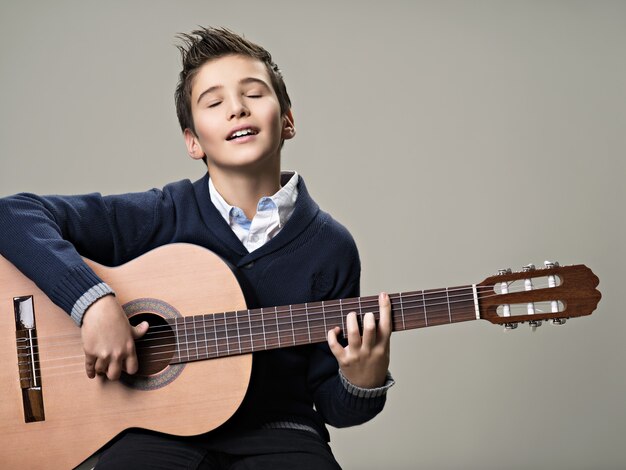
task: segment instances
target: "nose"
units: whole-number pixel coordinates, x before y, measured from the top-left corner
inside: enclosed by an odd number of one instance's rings
[[[234,97],[229,100],[230,101],[230,105],[228,109],[228,119],[230,120],[236,118],[240,118],[248,116],[250,114],[249,110],[241,98],[242,97]]]

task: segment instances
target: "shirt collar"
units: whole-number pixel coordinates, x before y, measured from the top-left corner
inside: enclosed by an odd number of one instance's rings
[[[282,186],[279,191],[272,196],[261,198],[257,205],[257,210],[263,210],[272,209],[272,204],[268,204],[268,201],[272,201],[276,208],[277,208],[281,227],[288,221],[294,210],[296,201],[298,196],[298,186],[299,176],[297,172],[283,172],[281,175],[281,182]],[[244,213],[240,208],[228,204],[217,190],[214,185],[210,176],[208,183],[210,198],[219,213],[229,226],[232,226],[232,219]]]

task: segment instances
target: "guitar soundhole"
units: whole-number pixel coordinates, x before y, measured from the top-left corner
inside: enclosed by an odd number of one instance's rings
[[[151,313],[139,313],[129,318],[131,325],[137,325],[143,321],[147,321],[150,326],[147,333],[135,343],[139,366],[138,375],[148,377],[165,370],[168,366],[175,353],[175,338],[174,333],[165,319],[158,315]]]
[[[148,321],[150,327],[144,337],[136,341],[136,347],[139,363],[139,369],[136,374],[130,375],[123,373],[120,381],[132,389],[146,391],[155,390],[166,386],[174,381],[183,371],[185,364],[170,364],[175,352],[175,335],[169,323],[181,317],[180,313],[171,305],[159,299],[151,298],[139,298],[127,302],[122,306],[132,325],[137,325],[144,320]]]

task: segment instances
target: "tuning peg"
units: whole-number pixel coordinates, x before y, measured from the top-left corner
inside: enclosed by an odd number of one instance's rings
[[[525,272],[533,271],[536,269],[535,265],[531,263],[532,264],[530,264],[523,266],[522,271]]]
[[[549,269],[551,268],[558,267],[559,265],[559,263],[555,261],[555,262],[550,261],[546,260],[544,263],[545,268]]]
[[[505,323],[504,325],[505,331],[509,331],[517,328],[518,327],[518,323]]]
[[[498,275],[502,275],[509,274],[512,272],[511,268],[507,268],[503,269],[499,269],[497,273]]]
[[[531,320],[530,322],[529,320],[529,325],[534,333],[535,330],[542,325],[542,321],[538,320]]]
[[[557,325],[563,325],[566,323],[566,319],[564,318],[556,318],[552,320],[552,324]]]
[[[548,287],[553,288],[557,286],[556,276],[553,274],[548,275]],[[544,265],[546,269],[550,269],[559,266],[559,262],[544,261]],[[558,301],[554,300],[551,303],[551,312],[555,313],[559,311]],[[564,318],[562,322],[556,323],[556,321],[562,319],[555,319],[552,324],[565,324]]]

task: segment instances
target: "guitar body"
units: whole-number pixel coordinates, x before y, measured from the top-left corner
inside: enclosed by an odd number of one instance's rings
[[[124,429],[135,427],[179,435],[193,435],[209,431],[224,423],[238,408],[246,392],[252,364],[251,354],[167,366],[143,378],[141,383],[87,378],[79,329],[66,313],[53,304],[37,287],[4,258],[0,257],[0,354],[3,364],[0,370],[0,468],[70,468],[79,464]],[[132,304],[138,313],[153,315],[175,315],[188,316],[245,309],[245,301],[234,275],[221,259],[207,250],[193,245],[179,244],[159,248],[120,267],[109,268],[87,261],[94,270],[113,288],[120,304]],[[38,341],[43,419],[25,423],[24,401],[17,355],[14,298],[32,295]]]

